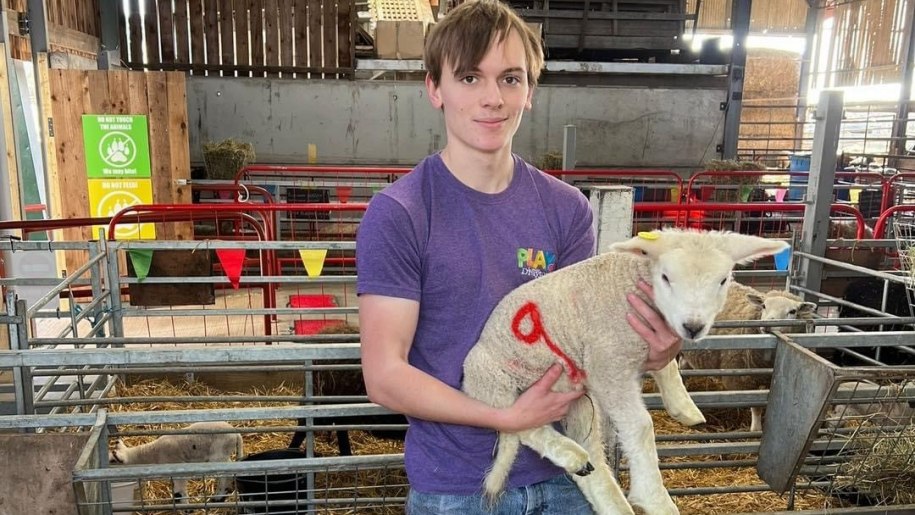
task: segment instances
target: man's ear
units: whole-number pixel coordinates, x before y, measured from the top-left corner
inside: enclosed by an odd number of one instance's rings
[[[525,105],[525,109],[529,111],[532,110],[532,98],[534,93],[535,87],[536,86],[530,86],[529,91],[527,96],[527,100]]]
[[[443,109],[443,103],[441,97],[439,85],[435,84],[430,73],[427,73],[425,79],[425,83],[429,99],[434,108],[439,109]]]

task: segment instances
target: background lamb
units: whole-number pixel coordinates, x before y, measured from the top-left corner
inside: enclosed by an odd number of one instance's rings
[[[803,301],[800,297],[783,290],[774,290],[764,293],[745,285],[733,281],[728,289],[725,307],[716,317],[716,321],[791,320],[811,320],[816,310],[816,304]],[[728,350],[712,350],[684,351],[682,355],[684,368],[715,370],[722,369],[772,368],[774,362],[774,351],[770,349],[730,349]],[[745,390],[768,389],[771,381],[771,376],[754,374],[745,376],[725,375],[720,378],[726,390]],[[713,328],[708,334],[720,335],[759,334],[761,327],[744,327],[740,328]],[[762,407],[752,407],[751,431],[762,431]],[[806,328],[797,326],[786,326],[761,329],[766,330],[776,329],[784,333],[799,333],[806,332]]]
[[[606,462],[602,433],[603,417],[609,417],[629,460],[631,483],[629,501],[651,514],[674,514],[679,512],[664,487],[659,470],[651,418],[642,400],[641,369],[647,356],[647,345],[627,324],[625,316],[628,306],[625,294],[636,291],[641,277],[654,285],[655,305],[671,326],[685,340],[704,336],[724,303],[733,264],[780,252],[788,246],[784,242],[731,233],[706,233],[668,229],[644,234],[625,242],[614,244],[609,252],[526,283],[507,295],[492,312],[479,340],[464,361],[464,389],[469,395],[496,407],[507,407],[557,360],[567,371],[553,389],[568,391],[583,383],[590,395],[575,402],[564,421],[565,436],[549,425],[515,434],[500,433],[495,461],[483,484],[486,495],[493,499],[500,493],[522,442],[570,473],[598,513],[633,513]],[[662,370],[653,374],[666,409],[676,419],[691,426],[705,420],[686,392],[675,361]]]
[[[120,438],[114,449],[109,452],[109,462],[130,465],[137,465],[171,463],[193,463],[231,461],[232,453],[236,454],[237,460],[244,458],[243,441],[239,433],[214,432],[235,429],[232,425],[226,422],[199,422],[188,425],[185,429],[194,433],[188,434],[163,435],[151,442],[129,448]],[[211,501],[216,502],[221,501],[231,490],[228,477],[218,477],[216,493]],[[187,479],[175,478],[173,482],[173,495],[176,500],[187,498]]]
[[[313,372],[313,391],[315,396],[366,396],[366,390],[361,369],[359,370],[325,370]],[[405,425],[409,423],[402,414],[391,414],[387,415],[364,415],[356,417],[334,418],[313,418],[313,425],[335,425],[341,423],[349,425],[361,424],[368,425]],[[353,455],[348,430],[335,430],[340,456]],[[377,438],[404,441],[406,431],[402,429],[393,429],[391,430],[371,430],[367,432]],[[348,323],[324,328],[317,334],[359,334],[359,328]],[[307,431],[301,430],[295,432],[288,447],[299,449],[307,436]],[[327,360],[321,364],[351,364],[354,362]],[[303,417],[297,420],[298,426],[307,426],[309,421]]]

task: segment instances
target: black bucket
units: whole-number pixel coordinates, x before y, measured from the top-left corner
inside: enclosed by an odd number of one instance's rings
[[[257,504],[245,506],[240,513],[253,514],[294,514],[308,512],[307,487],[307,477],[305,472],[297,473],[274,474],[264,473],[255,475],[239,476],[235,479],[239,500],[243,502],[252,502]],[[256,461],[306,458],[305,454],[295,449],[280,449],[261,452],[247,456],[241,461]]]

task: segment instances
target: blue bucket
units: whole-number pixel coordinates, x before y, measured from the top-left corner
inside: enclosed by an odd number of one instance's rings
[[[790,176],[789,182],[790,186],[785,198],[786,201],[798,201],[802,200],[806,192],[808,179],[808,174]],[[789,156],[789,172],[809,172],[811,157],[809,153],[802,154],[793,154]]]

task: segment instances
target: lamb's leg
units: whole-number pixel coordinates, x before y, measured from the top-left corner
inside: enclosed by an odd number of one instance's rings
[[[751,414],[752,418],[750,431],[762,431],[762,423],[763,417],[762,413],[763,407],[751,407]]]
[[[230,483],[230,478],[226,476],[221,476],[217,478],[216,486],[216,490],[213,496],[209,498],[208,502],[222,502],[232,491],[229,485]]]
[[[674,419],[688,426],[704,423],[706,420],[687,392],[682,380],[676,361],[672,361],[660,371],[651,373],[657,386],[666,410]]]
[[[509,433],[500,433],[498,439],[498,444],[495,459],[492,467],[487,474],[484,481],[484,490],[486,497],[489,502],[494,504],[497,499],[501,494],[519,450],[520,444],[520,439],[517,434]]]
[[[543,457],[549,460],[569,473],[581,476],[587,475],[595,469],[590,462],[590,456],[587,451],[572,439],[562,434],[551,426],[542,426],[537,428],[517,433],[521,443],[533,449]]]
[[[187,479],[173,479],[173,501],[175,505],[180,504],[187,502],[188,498]]]
[[[630,504],[641,507],[648,515],[672,515],[680,514],[663,484],[659,466],[652,420],[641,398],[641,386],[638,380],[616,382],[612,388],[600,392],[601,402],[606,401],[607,413],[617,430],[617,435],[629,462],[631,485],[629,495]]]
[[[603,436],[601,411],[587,396],[573,404],[564,422],[567,435],[579,443],[588,451],[594,471],[586,476],[572,475],[573,479],[582,491],[598,515],[624,514],[628,515],[634,513],[628,503],[607,462]]]

